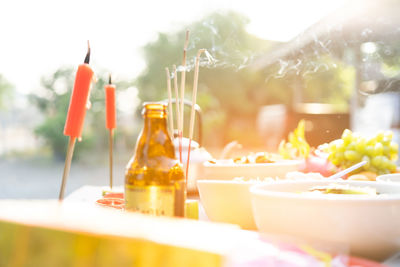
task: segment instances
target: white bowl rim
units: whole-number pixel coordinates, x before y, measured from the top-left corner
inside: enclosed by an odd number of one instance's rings
[[[250,193],[255,195],[262,196],[268,196],[289,199],[315,200],[326,201],[343,201],[362,202],[369,201],[378,202],[387,201],[400,200],[400,184],[388,183],[379,183],[372,181],[348,181],[344,180],[340,181],[325,181],[321,180],[315,181],[303,181],[299,180],[295,181],[292,180],[288,181],[277,181],[273,183],[268,183],[254,185],[250,187]],[[300,184],[309,185],[332,184],[330,183],[348,184],[358,186],[381,187],[395,187],[398,191],[398,193],[379,195],[375,196],[343,194],[342,195],[328,194],[300,194],[293,192],[289,192],[275,191],[264,189],[264,187],[273,186],[283,184]]]
[[[376,177],[376,181],[379,182],[383,182],[388,183],[386,182],[392,183],[396,183],[400,182],[400,173],[393,173],[389,174],[379,175],[380,176]],[[396,177],[395,181],[391,181],[390,178],[394,179],[392,178]]]
[[[257,185],[259,184],[270,183],[273,181],[260,181],[254,180],[244,181],[232,180],[234,179],[229,180],[225,180],[209,179],[199,179],[195,182],[202,184],[241,184],[246,185],[251,184]]]
[[[216,163],[211,163],[207,161],[202,164],[206,167],[230,167],[228,168],[237,167],[261,167],[282,166],[292,166],[299,165],[304,161],[298,160],[283,160],[275,162],[267,163],[236,163],[230,162],[222,163],[218,163],[218,159]]]

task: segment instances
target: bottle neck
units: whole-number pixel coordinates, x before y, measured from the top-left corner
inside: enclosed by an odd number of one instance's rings
[[[167,126],[167,122],[165,117],[151,117],[145,116],[144,119],[144,127],[143,131],[150,135],[153,133],[160,131],[160,130],[167,133],[168,135]]]
[[[167,129],[167,125],[166,116],[144,116],[144,127],[138,141],[139,141],[136,152],[136,154],[146,158],[152,156],[150,157],[165,156],[171,158],[175,158],[175,152],[172,140]]]

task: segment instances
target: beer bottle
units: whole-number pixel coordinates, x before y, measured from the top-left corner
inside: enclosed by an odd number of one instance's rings
[[[166,105],[161,103],[145,103],[142,113],[144,120],[144,127],[138,138],[135,153],[128,164],[125,175],[125,209],[129,211],[138,211],[146,214],[183,217],[186,195],[185,180],[182,166],[175,156],[175,152],[173,143],[167,129],[167,120]]]

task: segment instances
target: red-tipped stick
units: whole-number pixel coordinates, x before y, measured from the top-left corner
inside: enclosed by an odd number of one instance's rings
[[[179,102],[178,83],[178,76],[176,68],[176,65],[173,65],[174,81],[174,88],[176,100],[176,106],[175,104],[176,109],[177,119],[178,131],[179,149],[179,155],[180,163],[182,163],[182,134],[181,127],[182,129],[181,123],[181,119],[180,121],[181,115],[180,116],[181,111]]]
[[[59,201],[63,200],[67,181],[70,169],[76,139],[80,140],[87,108],[88,108],[90,87],[93,80],[93,71],[88,64],[90,60],[90,46],[88,41],[88,50],[84,60],[84,63],[78,66],[78,68],[75,79],[74,88],[73,88],[70,101],[66,120],[64,128],[64,135],[69,136],[69,141],[67,151],[61,186],[59,196]]]
[[[185,83],[186,71],[186,67],[187,49],[189,41],[189,30],[187,30],[185,40],[183,52],[182,69],[180,90],[180,122],[180,127],[181,127],[178,131],[180,142],[180,146],[179,150],[182,151],[182,140],[183,136],[184,120],[184,103]],[[181,163],[182,161],[182,156],[181,158]],[[181,151],[180,154],[182,153]]]
[[[174,138],[174,124],[173,120],[174,116],[173,117],[172,99],[171,84],[171,80],[170,73],[168,68],[165,68],[167,78],[167,82],[168,100],[168,106],[169,110],[168,110],[170,130],[170,134],[173,141]]]
[[[186,169],[186,184],[187,186],[190,157],[191,146],[191,142],[193,138],[194,127],[195,117],[195,108],[197,96],[198,81],[199,71],[199,63],[201,54],[207,50],[204,49],[199,49],[196,57],[195,68],[193,86],[192,101],[192,105],[190,117],[189,134],[189,142],[188,153]]]
[[[110,190],[112,190],[113,184],[113,131],[116,127],[116,102],[115,93],[116,87],[112,84],[111,75],[110,73],[109,78],[109,80],[108,84],[104,86],[105,90],[105,96],[106,118],[106,127],[109,131],[109,178]]]

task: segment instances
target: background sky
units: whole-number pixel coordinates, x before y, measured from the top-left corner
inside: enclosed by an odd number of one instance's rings
[[[186,24],[199,19],[212,11],[229,9],[237,11],[247,16],[251,21],[247,31],[265,39],[283,41],[287,41],[330,12],[343,4],[346,0],[282,0],[278,1],[234,0],[223,0],[181,1],[177,0],[161,1],[151,0],[141,1],[115,0],[111,1],[99,0],[94,1],[76,0],[59,1],[55,0],[1,0],[0,5],[0,73],[14,85],[19,93],[24,94],[31,92],[39,87],[41,76],[48,74],[65,65],[76,66],[83,61],[86,50],[86,41],[90,40],[92,51],[92,64],[94,68],[110,70],[117,79],[133,78],[145,67],[140,52],[140,48],[157,37],[158,32],[176,31]]]

